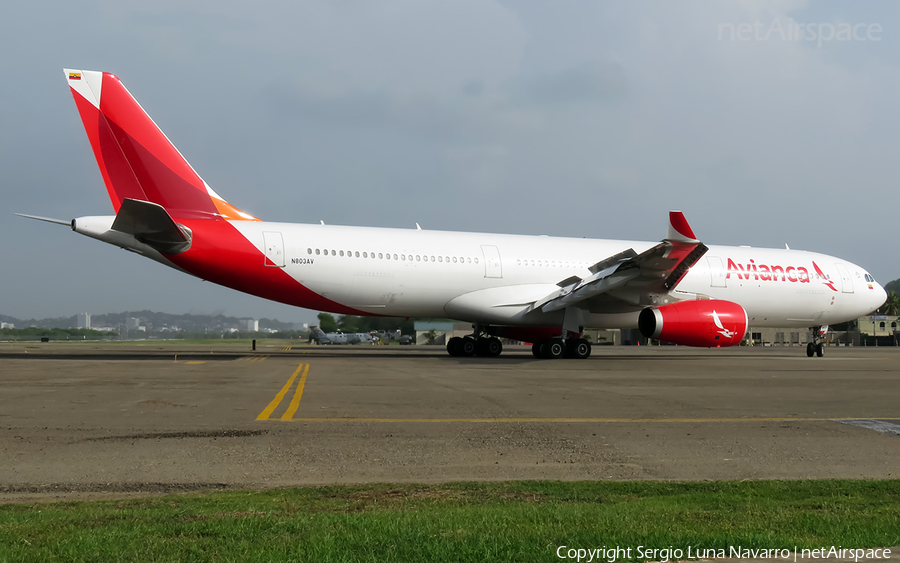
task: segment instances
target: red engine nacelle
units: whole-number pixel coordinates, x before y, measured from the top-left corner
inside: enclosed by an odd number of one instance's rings
[[[721,300],[695,300],[678,302],[658,307],[652,307],[642,310],[639,316],[639,329],[642,335],[646,337],[689,346],[708,347],[733,346],[741,342],[748,328],[748,316],[742,306],[733,302]]]

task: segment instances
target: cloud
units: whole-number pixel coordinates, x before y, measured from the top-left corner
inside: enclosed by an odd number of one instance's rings
[[[616,104],[627,96],[626,78],[624,69],[617,63],[595,61],[590,64],[542,74],[517,80],[512,87],[511,97],[515,100],[539,106],[553,106],[563,104]]]

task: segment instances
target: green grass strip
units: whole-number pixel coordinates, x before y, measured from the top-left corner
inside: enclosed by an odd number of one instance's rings
[[[755,548],[883,547],[900,545],[900,480],[821,480],[811,481],[679,482],[519,482],[337,486],[199,494],[125,500],[0,505],[0,561],[340,561],[402,562],[433,561],[565,561],[557,557],[558,546],[591,549],[604,547],[728,549],[732,546]],[[632,560],[645,560],[632,551]]]

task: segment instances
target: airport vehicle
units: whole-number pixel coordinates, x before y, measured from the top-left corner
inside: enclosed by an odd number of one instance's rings
[[[379,337],[366,333],[326,333],[317,326],[310,326],[310,338],[321,345],[342,344],[376,343],[380,341]]]
[[[639,328],[644,336],[684,345],[712,347],[739,345],[751,323],[772,327],[809,327],[813,337],[806,354],[823,356],[822,338],[829,324],[854,319],[879,307],[887,297],[882,287],[860,266],[824,254],[786,249],[712,246],[701,244],[681,212],[670,212],[667,236],[660,242],[651,242],[433,231],[284,223],[261,221],[226,202],[199,176],[116,77],[109,73],[66,69],[65,74],[115,211],[115,215],[81,217],[65,223],[78,233],[130,250],[166,265],[220,285],[290,305],[342,314],[459,319],[473,323],[473,335],[448,342],[451,356],[497,356],[503,351],[499,336],[534,342],[534,356],[587,358],[592,345],[580,336],[584,327]]]

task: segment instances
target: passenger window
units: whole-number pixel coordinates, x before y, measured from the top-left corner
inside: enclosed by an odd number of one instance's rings
[[[394,261],[395,260],[397,260],[397,256],[395,253],[393,256]]]
[[[368,258],[367,252],[364,251],[363,254],[363,258]]]
[[[390,254],[386,254],[386,259],[389,260],[391,259],[391,255]]]
[[[316,256],[317,255],[320,255],[320,249],[317,248],[315,251]]]
[[[378,258],[381,259],[383,258],[383,254],[382,253],[378,253]]]
[[[336,252],[335,250],[331,250],[331,254],[332,256],[336,256]]]
[[[342,258],[344,256],[344,252],[342,249],[339,253],[339,254]]]
[[[417,262],[420,261],[420,255],[416,255],[416,260]]]
[[[310,254],[312,254],[312,249],[310,248],[308,248],[308,254],[312,255]]]
[[[477,256],[474,260],[475,264],[478,264],[478,259]]]
[[[438,262],[442,262],[441,263],[443,262],[443,258],[440,256],[438,256]]]
[[[405,254],[401,254],[401,260],[404,261],[406,260],[406,256]]]

